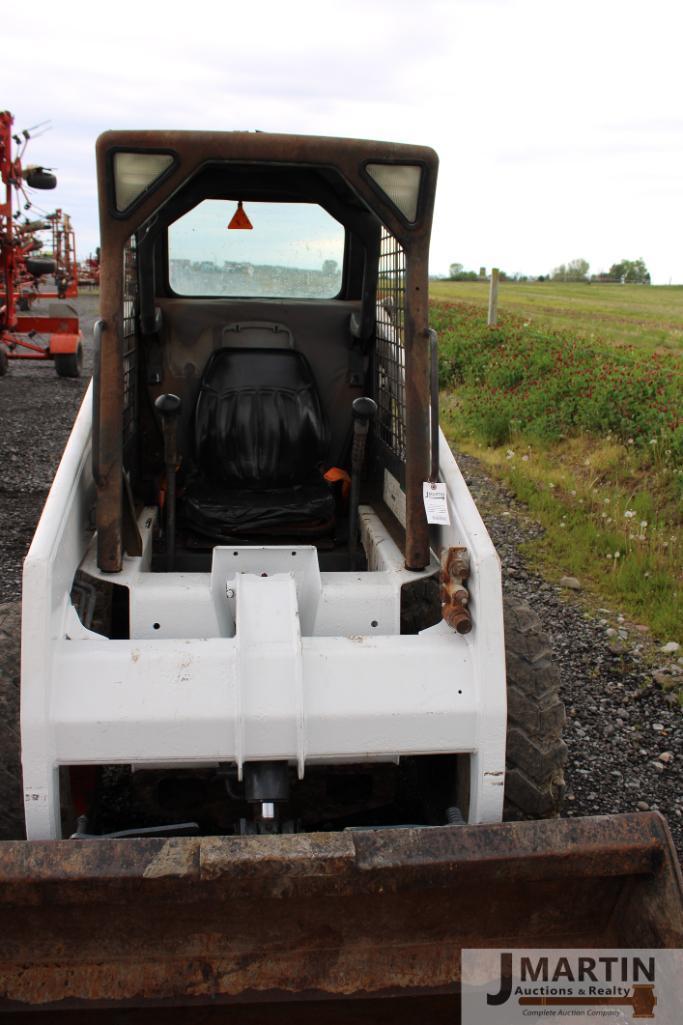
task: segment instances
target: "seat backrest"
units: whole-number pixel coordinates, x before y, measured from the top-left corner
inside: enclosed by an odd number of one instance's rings
[[[311,369],[305,357],[295,350],[264,348],[230,348],[218,349],[210,356],[203,373],[194,416],[195,452],[197,463],[207,479],[226,483],[237,487],[259,489],[281,487],[311,480],[326,457],[328,446],[328,429]]]
[[[290,330],[286,325],[270,321],[247,321],[245,322],[235,322],[225,325],[222,330],[222,346],[234,348],[294,348],[294,340]]]

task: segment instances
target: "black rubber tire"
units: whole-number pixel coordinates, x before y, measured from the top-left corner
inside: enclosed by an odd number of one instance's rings
[[[29,257],[25,261],[27,271],[34,277],[39,277],[48,274],[54,274],[57,266],[56,261],[50,258]]]
[[[10,840],[23,839],[25,835],[20,747],[19,701],[20,695],[20,635],[21,605],[17,603],[0,604],[0,840]]]
[[[26,182],[29,188],[41,190],[51,190],[57,187],[57,177],[52,173],[43,169],[36,169],[29,172],[26,176]]]
[[[557,667],[553,664],[551,645],[538,616],[524,601],[505,596],[504,609],[508,709],[505,798],[505,819],[546,818],[559,816],[564,790],[564,767],[567,757],[567,749],[562,739],[562,730],[565,720],[565,708],[560,696],[560,679]]]
[[[58,354],[54,356],[55,369],[58,376],[68,378],[78,378],[81,376],[83,364],[83,352],[82,343],[79,342],[78,347],[75,353],[62,354]]]
[[[6,352],[0,343],[0,377],[1,377],[7,374],[9,367],[9,360]]]

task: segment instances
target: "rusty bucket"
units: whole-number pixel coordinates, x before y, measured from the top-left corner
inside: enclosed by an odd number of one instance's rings
[[[273,836],[0,843],[0,1011],[16,1013],[22,1021],[34,1011],[46,1022],[202,1022],[391,1023],[457,1021],[460,952],[463,947],[672,947],[683,946],[682,879],[666,823],[657,813],[477,826],[410,828]]]

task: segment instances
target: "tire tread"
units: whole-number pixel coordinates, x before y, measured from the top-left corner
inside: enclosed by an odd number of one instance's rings
[[[552,647],[538,616],[525,602],[507,595],[504,599],[504,608],[508,709],[505,800],[505,817],[511,819],[559,816],[564,790],[564,767],[567,757],[567,748],[561,736],[566,714],[560,695],[560,675],[552,660]]]
[[[21,839],[25,836],[20,744],[19,711],[20,687],[20,639],[21,607],[19,602],[0,604],[0,840]]]

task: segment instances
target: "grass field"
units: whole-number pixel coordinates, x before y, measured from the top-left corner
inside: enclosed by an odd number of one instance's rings
[[[520,316],[535,325],[553,330],[570,330],[577,335],[615,345],[632,345],[644,351],[668,351],[683,355],[683,286],[660,286],[573,284],[545,282],[525,284],[503,283],[499,286],[499,310]],[[489,287],[487,282],[464,282],[432,281],[430,285],[430,295],[434,300],[468,302],[482,309],[487,308]]]
[[[683,290],[619,288],[626,305],[614,308],[610,331],[599,335],[585,329],[593,286],[549,285],[555,309],[554,322],[529,314],[519,287],[535,296],[538,286],[509,286],[518,302],[521,315],[508,312],[502,295],[500,323],[495,329],[486,327],[485,285],[461,283],[435,287],[442,297],[432,296],[431,322],[439,333],[444,425],[456,446],[476,454],[496,477],[503,479],[545,527],[544,539],[529,553],[551,579],[575,574],[601,604],[611,603],[661,639],[683,641],[683,361],[664,341],[641,326],[639,337],[618,340],[615,325],[633,311],[629,293],[678,295],[683,328]],[[649,309],[649,323],[662,325],[664,320],[654,303]],[[480,293],[473,304],[459,297],[473,288]]]

